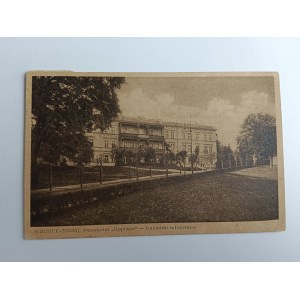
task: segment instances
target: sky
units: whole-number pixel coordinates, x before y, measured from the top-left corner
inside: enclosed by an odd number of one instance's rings
[[[234,149],[236,148],[236,139],[239,133],[242,123],[247,116],[252,113],[266,113],[275,116],[274,93],[273,77],[255,77],[195,77],[191,78],[185,77],[140,77],[136,78],[132,77],[126,77],[126,84],[122,86],[118,93],[119,103],[123,116],[134,117],[142,117],[154,119],[159,119],[163,121],[183,122],[189,124],[191,116],[192,123],[213,126],[217,128],[218,137],[222,144],[229,145]]]

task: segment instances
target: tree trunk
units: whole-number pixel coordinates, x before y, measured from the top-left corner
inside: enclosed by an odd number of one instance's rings
[[[31,158],[31,186],[38,186],[39,184],[40,179],[39,176],[39,167],[37,159],[38,159],[38,156],[40,149],[41,142],[40,142],[33,146],[32,152],[33,154]]]

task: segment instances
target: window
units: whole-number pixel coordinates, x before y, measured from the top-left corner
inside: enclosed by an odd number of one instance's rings
[[[208,138],[210,142],[212,141],[212,137],[213,136],[209,135]]]
[[[185,132],[182,133],[182,138],[185,139]]]
[[[209,146],[209,153],[212,153],[212,146]]]
[[[116,141],[114,139],[112,142],[112,148],[115,147],[116,143]]]
[[[208,135],[204,134],[204,141],[207,141],[207,136]]]
[[[124,141],[123,143],[125,148],[128,147],[129,147],[129,142],[128,141]]]
[[[208,152],[207,145],[204,145],[204,152],[207,153]]]
[[[149,129],[149,135],[153,135],[153,130],[151,129]]]
[[[104,155],[104,162],[109,162],[109,155]]]
[[[103,141],[105,142],[105,148],[108,148],[109,147],[109,143],[108,140]]]
[[[112,128],[112,134],[115,134],[116,132],[116,130],[114,129],[116,129],[114,125]]]
[[[188,145],[188,152],[191,152],[191,145]]]
[[[165,134],[165,135],[168,140],[169,136],[169,133],[166,129]]]
[[[197,142],[199,139],[199,134],[197,132],[196,137]]]
[[[186,145],[183,145],[183,151],[186,151]]]
[[[171,139],[174,139],[174,131],[172,131],[171,134]]]
[[[191,140],[189,139],[191,139],[191,134],[189,132],[187,135],[187,139]]]

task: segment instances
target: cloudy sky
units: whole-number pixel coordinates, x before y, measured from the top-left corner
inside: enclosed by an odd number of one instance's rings
[[[118,93],[121,110],[124,116],[130,116],[135,117],[139,116],[167,121],[173,121],[189,123],[191,114],[192,123],[197,123],[203,125],[216,126],[219,139],[225,145],[231,144],[232,148],[236,148],[236,138],[239,133],[241,125],[248,114],[261,112],[270,114],[275,116],[273,77],[234,77],[170,78],[156,78],[152,77],[144,78],[132,78],[126,77],[126,83]]]

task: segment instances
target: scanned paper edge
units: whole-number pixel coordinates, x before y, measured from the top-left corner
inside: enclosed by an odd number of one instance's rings
[[[286,230],[285,200],[283,148],[282,129],[281,104],[278,72],[173,72],[85,72],[63,71],[52,71],[30,71],[26,73],[25,126],[24,167],[24,231],[26,239],[54,239],[67,238],[100,237],[135,236],[144,236],[184,234],[204,234],[235,233],[266,232],[282,231]],[[31,106],[32,76],[99,76],[134,77],[239,77],[263,77],[268,76],[274,78],[276,119],[278,162],[278,200],[279,218],[275,220],[257,221],[221,222],[165,223],[131,224],[95,225],[64,226],[44,227],[30,227],[30,185],[31,147]],[[80,228],[93,228],[97,229],[110,228],[129,228],[139,226],[150,227],[152,226],[159,227],[166,226],[170,227],[193,226],[197,229],[187,230],[183,229],[173,230],[169,229],[164,231],[160,230],[149,231],[143,230],[129,231],[103,232],[86,233],[80,232]],[[53,233],[37,234],[38,230],[45,231],[53,231]],[[79,233],[71,230],[79,228]],[[63,233],[60,231],[66,229]]]

